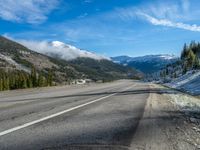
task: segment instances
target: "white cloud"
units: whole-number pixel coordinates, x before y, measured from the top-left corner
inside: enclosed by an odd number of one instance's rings
[[[98,60],[103,59],[109,59],[107,58],[93,53],[85,50],[81,50],[73,46],[57,41],[50,42],[44,41],[33,41],[21,40],[17,40],[18,42],[32,50],[41,53],[46,54],[50,56],[54,56],[67,60],[71,60],[80,57],[86,57],[96,59]]]
[[[0,7],[1,5],[0,12],[0,18],[4,20],[16,22],[26,22],[31,24],[35,24],[40,23],[46,20],[47,19],[47,15],[54,9],[55,9],[58,4],[58,0],[0,0]]]
[[[194,21],[192,22],[199,20],[200,11],[197,11],[193,5],[194,10],[190,11],[191,7],[191,3],[187,0],[180,0],[178,1],[172,1],[162,2],[158,1],[157,3],[151,4],[153,3],[148,3],[148,4],[136,7],[119,8],[117,9],[113,12],[108,15],[107,16],[111,18],[117,18],[126,21],[132,21],[136,19],[140,19],[146,20],[152,24],[155,25],[177,28],[196,32],[200,32],[200,25],[195,24],[183,23],[185,22]]]
[[[158,19],[149,15],[148,15],[144,13],[139,13],[140,15],[145,17],[147,21],[148,21],[154,25],[158,25],[170,27],[178,28],[187,30],[200,32],[200,26],[198,26],[195,24],[191,25],[189,24],[185,24],[181,22],[173,22],[169,20],[165,19]]]
[[[122,8],[117,8],[113,11],[105,15],[108,17],[112,19],[112,18],[114,19],[119,18],[126,21],[138,18],[138,12],[142,12],[153,16],[157,18],[166,18],[174,20],[177,19],[181,18],[180,11],[180,9],[178,5],[171,3],[167,4],[167,3],[147,3],[146,5],[142,5],[138,6],[137,7],[133,6]]]

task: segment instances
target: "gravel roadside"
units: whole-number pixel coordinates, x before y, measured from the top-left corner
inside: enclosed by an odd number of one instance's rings
[[[151,84],[151,89],[160,89],[160,92],[151,92],[150,96],[148,99],[142,119],[141,119],[136,132],[133,138],[130,150],[131,149],[136,150],[151,150],[149,149],[158,150],[195,150],[200,149],[200,128],[199,124],[192,122],[188,117],[182,110],[176,102],[174,97],[182,99],[182,95],[179,93],[168,92],[168,89],[167,89],[158,85]]]

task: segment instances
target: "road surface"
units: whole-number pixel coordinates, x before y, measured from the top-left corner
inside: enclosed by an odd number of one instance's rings
[[[170,90],[163,90],[146,83],[129,80],[121,80],[116,82],[101,84],[97,84],[86,86],[79,86],[57,87],[28,90],[20,90],[0,93],[0,149],[3,150],[32,150],[43,149],[41,150],[52,149],[110,149],[118,150],[137,149],[195,149],[198,145],[195,146],[188,142],[183,143],[180,139],[184,136],[181,130],[189,125],[181,125],[185,121],[183,116],[173,108],[162,94],[170,93]]]

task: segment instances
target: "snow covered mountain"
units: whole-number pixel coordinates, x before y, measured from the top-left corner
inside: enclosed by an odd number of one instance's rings
[[[25,46],[34,51],[36,51],[40,53],[46,54],[46,55],[55,57],[60,58],[66,60],[70,60],[78,58],[82,58],[82,57],[86,58],[90,58],[98,60],[105,59],[109,59],[107,58],[94,53],[84,50],[82,50],[71,45],[58,41],[54,41],[50,42],[44,41],[40,42],[36,41],[29,41],[21,40],[20,43]]]
[[[144,73],[153,73],[158,71],[164,67],[168,64],[172,63],[178,60],[179,59],[176,56],[172,55],[165,54],[167,55],[149,55],[138,57],[121,56],[113,57],[110,58],[114,61],[113,62],[127,66],[135,68],[138,70],[142,71]]]

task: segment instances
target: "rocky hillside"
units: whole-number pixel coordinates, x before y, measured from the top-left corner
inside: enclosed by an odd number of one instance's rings
[[[1,69],[12,71],[17,70],[26,71],[24,72],[30,73],[33,66],[36,69],[37,73],[41,73],[45,75],[49,72],[47,71],[52,70],[54,73],[54,77],[55,75],[54,81],[60,83],[64,81],[67,81],[70,77],[74,77],[79,76],[79,72],[77,71],[72,67],[66,63],[64,64],[60,63],[60,61],[47,56],[33,51],[27,48],[20,44],[10,40],[3,37],[0,37],[0,65]],[[70,74],[70,76],[67,75]]]

